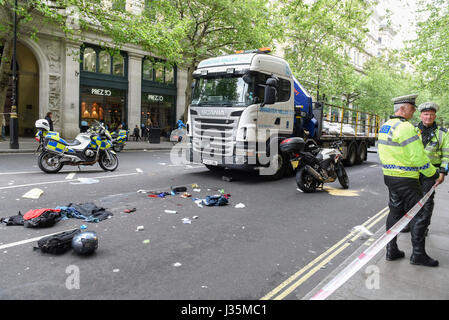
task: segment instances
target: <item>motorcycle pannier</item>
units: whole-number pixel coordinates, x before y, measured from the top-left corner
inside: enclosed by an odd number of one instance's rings
[[[301,152],[304,150],[305,144],[303,138],[297,137],[293,137],[284,140],[281,142],[280,147],[281,152],[284,153],[289,154]]]

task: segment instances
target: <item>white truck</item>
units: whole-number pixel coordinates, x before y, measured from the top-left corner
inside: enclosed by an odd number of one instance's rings
[[[288,63],[282,58],[268,54],[270,49],[259,49],[235,54],[211,58],[201,61],[193,75],[195,80],[192,89],[192,100],[189,108],[187,124],[187,161],[195,163],[201,163],[211,170],[220,170],[224,168],[248,170],[259,170],[260,174],[280,178],[291,169],[289,159],[279,151],[279,144],[283,139],[294,136],[304,137],[305,142],[325,146],[336,140],[343,140],[343,155],[348,166],[366,160],[367,147],[375,145],[377,128],[372,122],[373,116],[378,123],[376,116],[345,109],[336,115],[336,107],[316,102],[312,102],[312,98],[293,76]],[[357,128],[348,133],[346,127],[355,123]],[[335,130],[336,123],[340,124],[340,130]]]

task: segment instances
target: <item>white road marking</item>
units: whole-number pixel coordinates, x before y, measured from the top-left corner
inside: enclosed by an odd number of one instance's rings
[[[72,180],[76,174],[76,172],[71,172],[73,173],[69,173],[66,177],[65,179],[68,180]]]
[[[74,179],[70,180],[66,180],[54,181],[42,182],[27,184],[11,186],[4,187],[0,187],[0,190],[16,188],[32,186],[38,185],[42,185],[60,183],[65,183],[73,181],[78,181],[78,179]],[[122,174],[107,176],[92,177],[92,179],[102,179],[119,177],[136,175],[139,173],[130,173],[128,174]]]

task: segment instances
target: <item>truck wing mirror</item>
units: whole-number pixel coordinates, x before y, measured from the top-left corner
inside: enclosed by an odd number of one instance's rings
[[[277,93],[276,88],[268,85],[266,87],[265,85],[264,100],[264,101],[261,106],[263,107],[264,105],[269,104],[274,104],[276,100],[276,95]]]
[[[253,82],[252,79],[251,74],[248,72],[246,72],[242,77],[242,79],[245,83],[250,84]]]

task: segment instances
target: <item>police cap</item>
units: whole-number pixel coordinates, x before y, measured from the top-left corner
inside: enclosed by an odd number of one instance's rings
[[[432,102],[426,102],[419,105],[418,110],[421,112],[429,110],[434,110],[436,113],[439,109],[439,107],[436,103]]]

